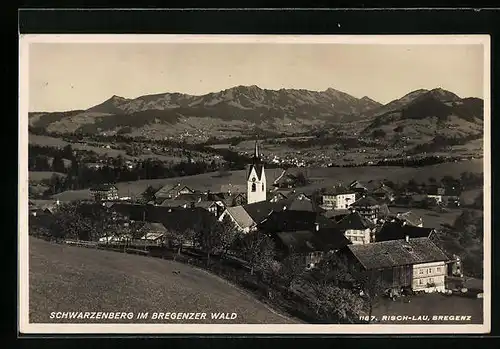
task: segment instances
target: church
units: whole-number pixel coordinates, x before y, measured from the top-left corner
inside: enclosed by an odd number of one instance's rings
[[[264,166],[259,153],[258,144],[256,140],[253,158],[248,171],[247,180],[247,204],[250,204],[258,202],[266,201],[266,190],[267,192],[266,178]]]

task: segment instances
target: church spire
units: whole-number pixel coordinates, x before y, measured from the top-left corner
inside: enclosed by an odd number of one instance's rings
[[[255,141],[254,156],[254,162],[256,163],[260,162],[260,156],[259,152],[258,143],[259,142]]]

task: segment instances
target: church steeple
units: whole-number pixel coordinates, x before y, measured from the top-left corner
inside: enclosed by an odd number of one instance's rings
[[[257,202],[266,201],[266,179],[265,174],[264,165],[261,160],[261,156],[259,152],[258,142],[256,140],[255,144],[253,157],[252,162],[250,165],[247,177],[247,202],[248,204]]]
[[[255,141],[254,153],[253,157],[253,161],[256,165],[256,163],[260,163],[260,156],[259,152],[258,143],[259,142]]]

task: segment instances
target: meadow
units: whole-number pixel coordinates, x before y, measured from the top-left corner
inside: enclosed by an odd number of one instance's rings
[[[197,312],[213,312],[236,313],[238,317],[234,320],[211,320],[209,314],[206,320],[161,320],[162,323],[240,323],[248,324],[296,323],[296,321],[277,313],[242,290],[215,275],[194,267],[172,261],[136,255],[57,244],[29,237],[29,311],[30,323],[64,322],[64,320],[48,319],[51,312],[65,311],[140,312]],[[142,322],[136,320],[104,320],[108,322]],[[65,320],[72,322],[99,322],[99,320]],[[150,323],[155,320],[141,320]]]
[[[297,190],[306,193],[311,193],[318,188],[334,186],[340,183],[348,184],[356,179],[363,181],[387,179],[396,182],[414,179],[420,182],[425,181],[430,177],[440,180],[443,176],[448,175],[458,178],[463,171],[478,173],[482,172],[482,159],[458,162],[446,163],[416,168],[406,167],[357,167],[343,168],[339,167],[323,168],[294,168],[287,170],[291,173],[303,172],[311,180],[310,184]],[[228,172],[228,176],[221,176],[216,172],[208,173],[192,176],[179,177],[162,179],[141,180],[137,181],[116,183],[120,196],[137,197],[149,186],[157,187],[168,185],[173,186],[177,184],[186,185],[195,190],[219,192],[222,185],[230,184],[240,186],[246,184],[246,170]],[[53,196],[63,201],[68,201],[91,198],[88,189],[69,191],[60,193]],[[278,168],[266,169],[266,176],[269,189],[275,179],[281,175],[283,170]]]

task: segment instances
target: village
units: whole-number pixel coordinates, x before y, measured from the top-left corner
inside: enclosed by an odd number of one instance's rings
[[[321,269],[328,260],[342,260],[346,268],[370,276],[361,287],[356,281],[348,287],[359,290],[361,296],[373,296],[377,284],[377,296],[393,299],[424,293],[438,293],[449,296],[482,297],[483,288],[481,279],[464,274],[461,257],[456,250],[446,250],[440,237],[441,226],[430,226],[415,211],[422,207],[432,207],[443,212],[450,208],[460,207],[460,192],[452,183],[446,189],[437,184],[428,187],[425,194],[414,195],[403,205],[394,204],[405,200],[387,182],[355,180],[319,190],[313,195],[301,192],[299,183],[307,180],[303,174],[288,177],[284,172],[272,183],[267,183],[266,170],[256,141],[252,161],[248,168],[245,185],[221,185],[219,193],[179,184],[165,186],[154,192],[144,193],[142,201],[120,196],[114,184],[97,185],[89,189],[92,199],[77,204],[88,206],[93,213],[98,206],[101,211],[93,216],[94,225],[92,234],[76,226],[75,206],[70,215],[67,204],[52,200],[30,200],[30,234],[46,235],[68,244],[148,255],[171,253],[175,260],[191,262],[197,258],[205,261],[226,260],[251,273],[268,274],[270,269],[276,269],[274,262],[293,264],[289,269],[291,284],[295,276]],[[295,293],[307,292],[307,285]],[[66,216],[57,213],[66,210]]]

